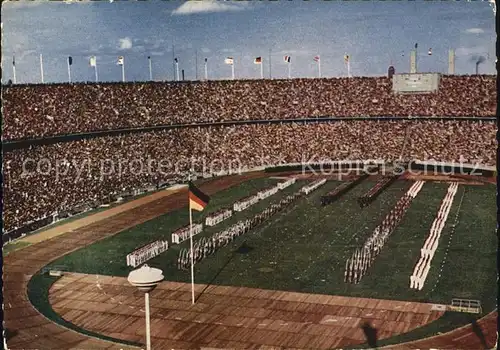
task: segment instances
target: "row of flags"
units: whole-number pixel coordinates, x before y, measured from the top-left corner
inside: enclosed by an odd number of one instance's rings
[[[97,68],[97,57],[94,55],[89,58],[89,66],[94,67],[96,83],[98,81]],[[124,56],[118,56],[116,64],[122,67],[122,81],[125,81],[125,69],[124,71],[125,60]],[[234,57],[227,57],[223,60],[225,64],[232,66],[232,79],[234,79]],[[284,62],[288,64],[288,73],[290,79],[291,77],[291,56],[285,55],[283,58]],[[71,83],[71,67],[73,63],[73,59],[70,55],[67,60],[68,68],[68,79]],[[263,78],[263,71],[262,67],[263,63],[263,58],[260,56],[254,58],[254,64],[261,65],[261,78]],[[318,69],[319,77],[321,77],[321,59],[320,55],[315,55],[312,59],[318,63]],[[350,69],[349,65],[350,57],[346,53],[344,56],[344,60],[347,66],[348,77],[350,75]],[[174,58],[174,61],[177,68],[176,80],[179,80],[178,64],[179,62],[178,58]],[[148,56],[150,79],[152,79],[151,56]],[[40,55],[40,66],[42,81],[43,83],[43,70],[42,55]],[[14,79],[14,83],[16,83],[15,72],[15,55],[12,60]],[[205,79],[208,80],[207,65],[208,59],[205,57]]]
[[[232,57],[228,57],[224,60],[225,64],[232,65],[234,64],[234,58]],[[256,57],[254,60],[254,64],[262,64],[263,62],[262,57]],[[291,63],[291,56],[284,56],[284,62],[287,63]],[[313,61],[317,62],[319,63],[321,59],[319,55],[313,57]],[[344,55],[344,61],[347,63],[350,59],[349,55],[345,54],[347,55]]]

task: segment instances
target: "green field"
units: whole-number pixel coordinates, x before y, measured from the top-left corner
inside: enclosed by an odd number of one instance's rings
[[[333,204],[323,207],[319,203],[320,196],[336,187],[340,182],[330,181],[310,195],[297,201],[254,230],[242,236],[195,266],[196,282],[324,294],[429,302],[449,304],[452,298],[467,298],[481,300],[484,312],[494,310],[496,303],[496,278],[495,189],[494,185],[474,186],[459,186],[423,291],[409,290],[409,278],[420,255],[420,251],[448,187],[447,183],[427,182],[412,203],[407,213],[361,282],[357,285],[344,283],[345,259],[367,238],[413,182],[397,181],[388,188],[369,206],[361,209],[355,199],[374,185],[374,181],[364,181]],[[132,269],[126,266],[126,255],[137,247],[156,239],[170,239],[171,232],[188,224],[188,209],[184,208],[159,217],[72,253],[55,261],[51,265],[82,273],[127,276]],[[229,206],[235,201],[276,183],[275,179],[257,179],[215,194],[205,212],[193,214],[195,222],[222,207]],[[420,338],[449,330],[469,322],[472,316],[447,312],[442,318],[416,330],[383,342],[392,343]],[[190,282],[190,272],[177,270],[177,259],[180,249],[190,246],[188,241],[171,246],[168,251],[149,261],[149,265],[163,269],[166,280]],[[298,191],[307,181],[299,181],[295,184],[212,228],[206,228],[195,239],[218,232],[239,220],[252,216],[288,194]]]
[[[361,209],[355,199],[375,183],[367,180],[356,187],[338,201],[326,207],[319,206],[319,197],[339,184],[330,180],[326,185],[277,214],[266,223],[236,240],[195,266],[196,282],[329,294],[392,299],[429,301],[449,304],[453,297],[478,299],[487,304],[494,302],[494,290],[490,283],[495,277],[495,193],[492,185],[478,186],[460,186],[441,237],[440,244],[432,262],[430,273],[423,291],[409,290],[409,277],[419,257],[419,253],[448,185],[444,183],[426,183],[366,276],[356,285],[343,283],[345,260],[367,237],[409,187],[412,182],[398,181],[386,190],[368,207]],[[188,210],[184,208],[139,225],[61,258],[53,263],[70,271],[87,273],[126,276],[131,269],[125,265],[126,255],[137,247],[156,239],[170,239],[170,233],[188,223]],[[236,200],[276,183],[274,179],[257,179],[216,194],[205,212],[194,214],[194,221],[198,221],[209,213],[231,204]],[[174,245],[166,252],[148,262],[148,264],[162,269],[167,280],[190,282],[190,272],[177,270],[176,263],[179,250],[190,245],[187,241],[179,245]],[[195,238],[212,235],[243,218],[252,216],[287,194],[297,191],[306,182],[300,181],[294,185],[259,203],[212,228],[207,228]],[[441,268],[459,205],[461,205],[458,221],[444,264]]]

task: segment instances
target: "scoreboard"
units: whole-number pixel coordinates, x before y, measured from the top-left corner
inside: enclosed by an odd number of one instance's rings
[[[393,75],[392,80],[392,89],[394,93],[398,93],[402,94],[407,93],[428,93],[437,92],[439,88],[440,74],[438,73],[407,73],[403,74],[397,74]]]

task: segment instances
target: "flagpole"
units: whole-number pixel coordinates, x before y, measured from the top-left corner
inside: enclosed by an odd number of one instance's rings
[[[350,59],[347,63],[347,67],[348,75],[349,79],[351,77],[350,70]]]
[[[16,83],[16,73],[15,60],[15,56],[13,56],[13,81],[15,85]]]
[[[190,204],[189,206],[189,210],[190,230],[190,249],[191,255],[190,253],[191,261],[191,279],[192,299],[192,303],[194,306],[195,302],[194,281],[194,257],[193,242],[192,221],[192,210]],[[190,183],[191,179],[191,173],[189,173],[188,176],[188,183]]]
[[[149,76],[151,82],[153,80],[152,73],[152,65],[151,58],[149,55],[148,59],[149,65]]]
[[[205,80],[208,80],[208,73],[207,62],[207,58],[205,58],[205,63],[204,67],[205,71]]]
[[[261,60],[260,66],[261,70],[260,68],[261,72],[261,79],[264,79],[263,67],[263,63]]]
[[[232,80],[236,79],[235,78],[234,67],[234,60],[233,58],[233,63],[231,64],[232,70]]]
[[[41,78],[41,82],[44,83],[43,65],[43,57],[41,53],[40,55],[40,66]]]
[[[269,48],[269,79],[272,79],[272,68],[271,53],[271,48]]]
[[[321,77],[321,56],[319,56],[318,63],[318,73],[320,79]]]
[[[68,82],[71,83],[71,67],[70,69],[71,65],[70,67],[69,57],[67,60],[68,76]]]
[[[196,48],[195,53],[195,70],[196,80],[198,80],[198,52]]]
[[[95,81],[98,82],[98,73],[97,69],[97,65],[96,61],[94,66],[95,74]]]
[[[124,62],[124,58],[121,67],[122,65],[122,82],[125,82],[125,77]]]
[[[176,72],[176,81],[179,81],[179,68],[178,61],[175,62]]]
[[[173,71],[174,79],[173,78],[174,82],[176,79],[175,74],[176,76],[175,63],[175,47],[172,43],[172,51],[173,67]]]
[[[288,79],[291,79],[291,62],[288,62]]]

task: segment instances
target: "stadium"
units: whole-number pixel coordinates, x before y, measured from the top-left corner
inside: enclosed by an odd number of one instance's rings
[[[4,182],[3,230],[5,332],[8,349],[38,348],[43,349],[130,349],[146,347],[146,310],[153,349],[324,349],[353,348],[420,349],[439,348],[468,349],[493,348],[497,339],[495,232],[496,76],[481,75],[406,74],[408,80],[384,77],[184,82],[16,85],[2,85],[3,112]],[[164,278],[149,295],[149,307],[144,307],[144,293],[129,283],[128,275],[145,264],[162,271]],[[190,232],[191,194],[201,208],[193,213]],[[191,260],[194,264],[194,303],[192,303]]]

